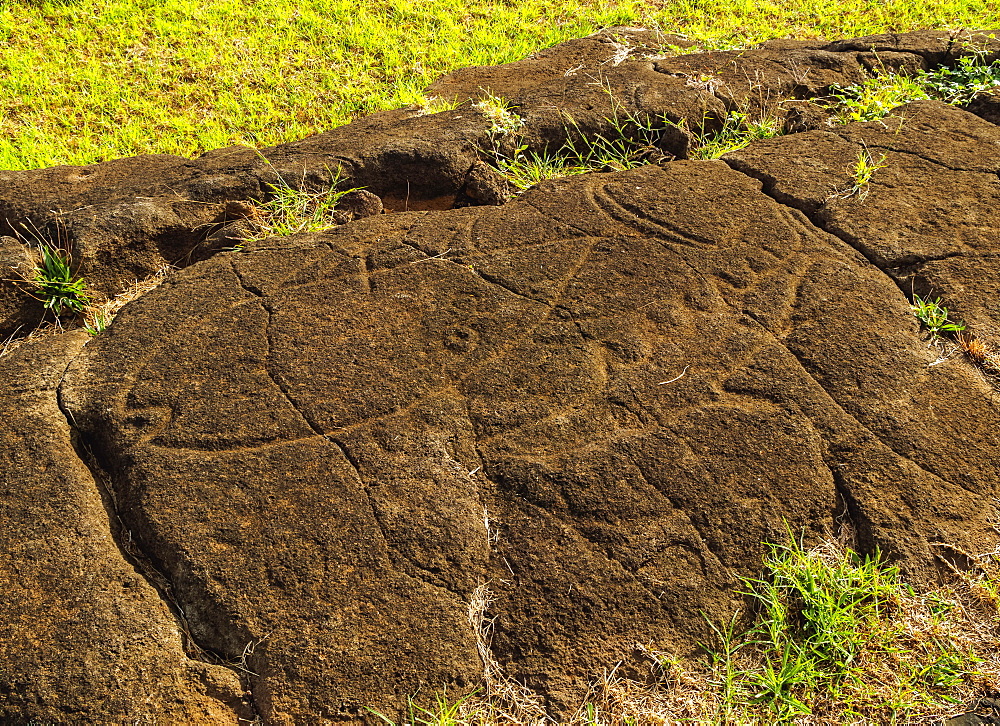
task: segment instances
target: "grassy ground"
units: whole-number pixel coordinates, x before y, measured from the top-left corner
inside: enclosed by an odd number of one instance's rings
[[[229,0],[0,0],[0,169],[32,168],[63,163],[83,164],[138,153],[192,154],[235,143],[262,146],[301,138],[370,112],[419,102],[420,89],[436,77],[460,66],[513,61],[537,49],[614,24],[641,24],[684,34],[713,47],[747,44],[778,36],[840,37],[927,27],[1000,27],[1000,4],[995,0],[661,0],[608,2],[600,0],[522,0],[518,2],[427,0],[258,0],[252,3]]]

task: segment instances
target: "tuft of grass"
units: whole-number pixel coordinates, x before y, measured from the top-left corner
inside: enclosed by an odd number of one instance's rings
[[[342,171],[338,169],[328,186],[321,188],[311,188],[303,180],[299,187],[293,187],[279,177],[279,183],[271,186],[271,198],[255,208],[253,219],[257,232],[246,237],[245,241],[256,241],[276,236],[287,236],[304,232],[320,232],[340,224],[336,207],[345,195],[361,188],[337,189],[342,180]]]
[[[884,118],[896,107],[917,100],[926,100],[932,98],[926,85],[918,77],[890,74],[880,74],[867,79],[859,84],[847,87],[832,86],[829,98],[836,110],[835,120],[841,124],[872,121]]]
[[[713,626],[720,646],[710,651],[712,664],[710,680],[721,694],[720,708],[752,722],[787,721],[803,718],[822,723],[867,722],[885,723],[945,713],[971,698],[976,688],[999,678],[994,633],[998,613],[976,615],[963,606],[955,592],[939,591],[921,595],[900,580],[898,568],[881,560],[878,551],[867,557],[828,542],[808,551],[795,541],[770,547],[763,578],[745,581],[757,623],[738,635],[734,625]],[[995,588],[999,561],[994,552],[981,562],[988,570],[974,580],[985,579]]]
[[[524,120],[515,112],[511,103],[502,97],[491,94],[487,91],[479,99],[472,103],[472,107],[481,113],[491,122],[489,133],[497,137],[504,137],[515,134],[523,128]]]
[[[859,201],[863,201],[869,194],[869,185],[877,171],[887,166],[887,155],[883,152],[877,159],[867,147],[862,147],[855,160],[847,170],[850,177],[850,184],[844,188],[831,194],[826,200],[846,199],[856,196]]]
[[[612,97],[613,115],[605,120],[610,130],[604,133],[589,133],[584,131],[573,117],[564,112],[566,141],[554,152],[547,151],[535,152],[522,144],[516,145],[512,152],[506,152],[505,146],[509,149],[511,134],[516,138],[516,129],[494,136],[493,148],[484,152],[488,163],[507,178],[516,189],[523,191],[546,179],[557,178],[598,171],[620,171],[671,158],[659,148],[663,132],[674,124],[661,117],[644,117],[622,113]]]
[[[728,115],[719,131],[710,134],[702,133],[696,136],[697,144],[690,157],[696,159],[716,159],[727,153],[740,149],[757,140],[775,137],[783,133],[782,122],[775,116],[768,116],[762,119],[753,117],[745,112],[733,112]]]
[[[510,155],[497,154],[492,161],[492,166],[503,175],[516,189],[523,191],[546,179],[560,178],[594,171],[595,167],[588,165],[574,163],[570,157],[546,152],[538,153],[529,150],[521,145]]]
[[[953,334],[959,333],[965,330],[966,326],[964,322],[954,322],[949,320],[949,313],[947,308],[941,305],[941,297],[931,300],[929,296],[925,298],[913,293],[910,309],[913,314],[929,332],[932,336],[941,336],[946,333]]]
[[[996,383],[1000,375],[1000,353],[994,345],[964,330],[958,332],[955,336],[956,345],[975,365]]]
[[[440,97],[430,97],[420,94],[414,101],[413,105],[417,106],[418,112],[422,115],[430,115],[459,108],[463,105],[464,101],[451,100]]]
[[[72,256],[66,249],[46,242],[40,249],[40,261],[31,280],[34,287],[34,292],[43,303],[44,307],[58,318],[65,314],[82,314],[90,301],[84,279],[75,275],[72,270]]]

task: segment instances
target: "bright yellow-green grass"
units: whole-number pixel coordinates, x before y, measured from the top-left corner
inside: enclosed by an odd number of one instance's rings
[[[681,33],[713,46],[740,45],[786,35],[833,38],[927,27],[1000,27],[1000,0],[620,0],[524,0],[504,2],[485,0],[61,0],[52,1],[0,0],[0,169],[22,169],[65,163],[81,164],[139,153],[191,154],[235,143],[262,146],[292,140],[348,122],[359,115],[420,101],[419,90],[439,75],[462,66],[508,62],[532,51],[615,24],[641,24]]]

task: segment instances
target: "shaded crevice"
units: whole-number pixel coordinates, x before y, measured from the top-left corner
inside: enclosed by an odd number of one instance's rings
[[[866,515],[860,503],[854,495],[844,476],[838,469],[844,465],[836,463],[826,463],[832,478],[837,498],[834,519],[835,524],[841,531],[834,533],[839,536],[846,535],[852,549],[863,554],[873,555],[877,547],[873,523]]]
[[[108,520],[110,537],[122,558],[157,594],[166,607],[181,634],[183,652],[191,660],[227,668],[237,676],[244,689],[244,697],[239,703],[219,701],[232,709],[240,721],[260,722],[261,712],[253,695],[253,681],[227,658],[225,654],[200,641],[190,626],[187,616],[177,597],[174,583],[156,557],[144,549],[142,539],[135,536],[122,517],[115,487],[108,468],[101,463],[92,444],[75,423],[75,417],[62,398],[61,379],[55,390],[56,403],[69,428],[69,442],[80,461],[90,473]]]

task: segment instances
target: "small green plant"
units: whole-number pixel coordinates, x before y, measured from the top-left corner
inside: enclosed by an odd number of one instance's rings
[[[935,336],[940,336],[945,333],[955,334],[965,330],[967,325],[963,322],[956,323],[949,320],[949,313],[947,308],[941,305],[941,297],[931,300],[929,296],[925,298],[913,293],[913,300],[910,307],[911,311],[931,334]]]
[[[539,153],[531,151],[525,146],[519,146],[511,156],[498,154],[493,161],[494,168],[501,172],[514,187],[523,191],[546,179],[559,178],[594,171],[592,167],[575,163],[567,156],[545,152]]]
[[[976,95],[1000,86],[1000,61],[986,62],[986,52],[982,50],[975,51],[958,59],[953,67],[944,66],[931,71],[919,71],[912,76],[897,73],[881,72],[858,84],[848,87],[832,86],[828,99],[835,111],[835,118],[840,123],[862,122],[882,119],[898,106],[918,100],[936,99],[954,105],[968,104]]]
[[[867,79],[858,85],[846,87],[832,85],[830,96],[836,110],[836,118],[839,123],[863,122],[881,119],[888,115],[892,109],[909,102],[931,98],[924,84],[917,78],[893,74],[880,74]]]
[[[311,188],[303,181],[299,188],[293,187],[280,177],[278,184],[270,185],[271,198],[257,207],[253,220],[258,232],[247,237],[245,241],[254,241],[274,236],[285,236],[305,232],[321,232],[340,223],[336,208],[338,204],[345,195],[360,188],[338,189],[343,177],[339,168],[328,186],[321,188]]]
[[[406,717],[404,721],[404,726],[465,726],[469,724],[490,722],[484,709],[474,706],[475,693],[469,694],[453,701],[448,698],[447,693],[440,693],[435,695],[435,704],[429,708],[420,707],[415,704],[412,697],[408,699]],[[366,708],[369,712],[376,716],[389,726],[396,726],[394,721],[382,713],[374,709]]]
[[[981,49],[959,58],[955,66],[949,67],[942,67],[933,71],[920,73],[918,79],[933,96],[950,104],[967,104],[978,94],[1000,86],[1000,61],[986,62],[986,53]]]
[[[547,150],[540,153],[532,151],[524,144],[516,146],[512,152],[505,152],[502,144],[494,143],[494,149],[484,152],[489,163],[518,189],[523,191],[543,180],[597,171],[620,171],[669,158],[659,147],[663,132],[671,123],[659,117],[644,117],[621,113],[613,101],[613,115],[605,119],[609,129],[604,133],[589,133],[583,130],[572,116],[564,113],[566,140],[554,153]]]
[[[421,115],[430,115],[459,108],[463,103],[462,101],[452,100],[440,97],[422,97],[416,104]]]
[[[855,160],[848,169],[851,182],[847,187],[830,195],[827,199],[846,199],[852,197],[857,197],[859,201],[863,201],[868,195],[869,191],[869,184],[877,171],[887,166],[887,155],[883,152],[877,159],[866,146],[859,151]]]
[[[111,323],[112,317],[100,311],[96,311],[85,320],[84,325],[84,329],[92,336],[96,336],[104,332]]]
[[[40,251],[41,258],[31,281],[36,293],[46,309],[51,311],[57,317],[67,313],[78,314],[82,313],[90,302],[84,279],[73,274],[70,253],[61,247],[46,243],[41,246]]]
[[[773,115],[758,119],[745,112],[733,112],[728,115],[719,131],[712,133],[704,133],[696,134],[697,145],[691,154],[692,159],[716,159],[727,153],[740,149],[757,140],[774,137],[783,133],[781,121]]]
[[[472,107],[484,115],[491,123],[490,134],[496,136],[507,136],[517,133],[524,125],[524,119],[514,112],[510,103],[503,98],[487,92],[473,103]]]

